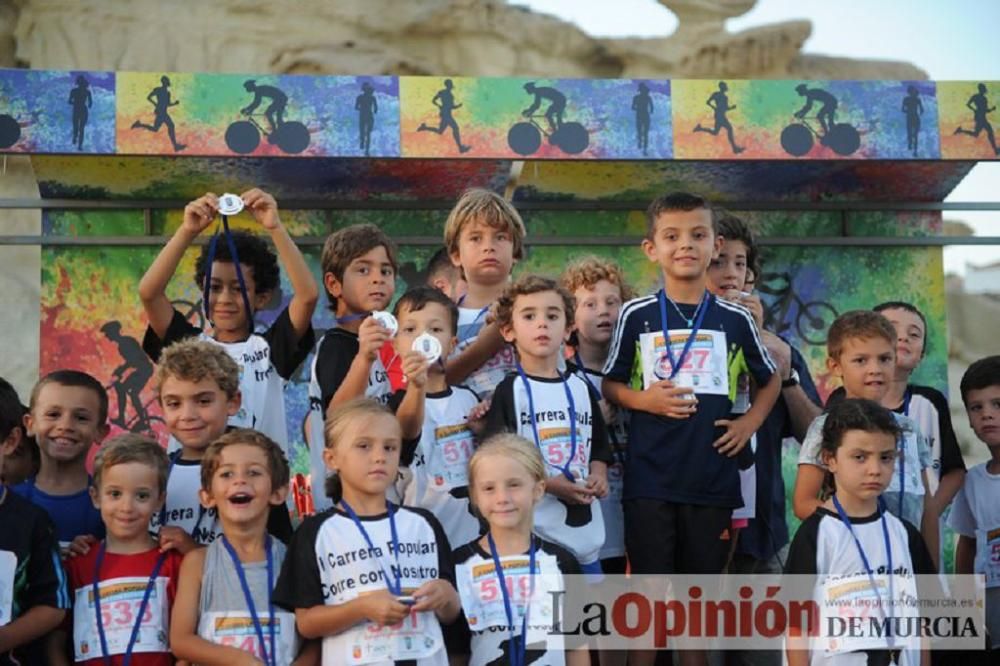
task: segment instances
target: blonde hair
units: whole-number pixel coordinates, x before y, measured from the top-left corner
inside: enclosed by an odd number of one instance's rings
[[[156,389],[159,394],[166,379],[170,377],[183,381],[196,383],[208,378],[213,380],[226,395],[230,399],[234,398],[239,391],[240,370],[238,365],[219,344],[196,338],[189,338],[170,345],[163,351],[157,366],[155,378]]]
[[[154,440],[136,433],[123,433],[104,443],[98,451],[93,461],[93,486],[100,490],[104,472],[113,466],[130,463],[140,463],[152,468],[156,473],[160,496],[165,495],[170,462],[164,448]]]
[[[468,463],[468,485],[471,501],[475,506],[475,480],[477,472],[484,463],[484,459],[491,457],[504,457],[515,461],[525,469],[534,482],[543,482],[547,479],[545,465],[538,447],[525,438],[513,433],[500,433],[486,439],[474,452]]]
[[[514,206],[501,196],[489,190],[478,188],[470,188],[462,194],[450,212],[446,221],[444,231],[444,244],[449,254],[457,253],[462,229],[468,224],[478,221],[494,229],[508,231],[512,238],[514,259],[520,260],[523,256],[523,242],[526,235],[526,228],[520,215]]]
[[[586,255],[574,261],[565,268],[560,278],[560,283],[570,294],[574,294],[579,288],[593,289],[596,284],[603,280],[615,285],[619,288],[622,300],[627,301],[635,298],[635,292],[628,283],[620,266],[611,260],[591,255]]]
[[[229,431],[211,443],[204,453],[201,463],[201,480],[202,490],[210,491],[213,476],[219,468],[222,451],[227,447],[240,444],[257,448],[265,453],[269,474],[271,478],[272,491],[289,485],[290,473],[289,466],[285,455],[279,445],[266,435],[256,430],[242,428]]]
[[[389,408],[374,399],[364,397],[351,400],[333,409],[327,418],[324,429],[324,442],[325,448],[334,448],[344,436],[346,431],[354,422],[365,417],[386,416],[392,417],[395,422],[395,416]],[[340,501],[342,493],[342,485],[338,474],[334,473],[327,476],[325,483],[325,493],[335,504]]]

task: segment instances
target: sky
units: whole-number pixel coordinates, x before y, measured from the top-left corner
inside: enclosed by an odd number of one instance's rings
[[[805,53],[865,59],[896,60],[915,64],[936,80],[1000,80],[1000,0],[761,0],[749,13],[726,22],[730,32],[797,19],[810,19],[814,29],[804,48]],[[590,35],[611,37],[666,37],[676,29],[678,19],[657,0],[511,0],[511,4],[519,4],[575,23]],[[947,201],[1000,201],[1000,162],[979,164],[953,192]],[[964,273],[966,263],[980,265],[1000,260],[1000,247],[951,246],[945,249],[945,272]],[[948,211],[946,219],[962,220],[974,228],[977,236],[1000,236],[1000,211],[979,213]],[[1000,134],[1000,116],[993,122]]]

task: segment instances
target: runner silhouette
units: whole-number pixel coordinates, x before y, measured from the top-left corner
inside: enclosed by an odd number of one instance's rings
[[[539,109],[544,100],[549,100],[549,106],[544,115],[550,126],[552,133],[558,132],[563,122],[563,115],[566,105],[566,98],[564,94],[552,87],[538,86],[532,81],[523,86],[526,92],[534,97],[533,104],[522,112],[522,116],[529,117]]]
[[[452,115],[453,111],[462,107],[462,104],[455,104],[453,92],[453,83],[451,79],[446,79],[442,90],[438,91],[431,103],[439,109],[440,124],[436,129],[422,122],[417,131],[429,131],[442,135],[447,128],[451,128],[455,143],[460,153],[468,152],[472,146],[462,144],[459,127]]]
[[[641,149],[644,156],[647,155],[649,133],[651,118],[654,106],[648,87],[645,83],[640,83],[638,87],[639,91],[633,98],[631,107],[635,114],[635,119],[637,143],[637,147]]]
[[[727,93],[728,87],[725,82],[719,82],[718,91],[714,93],[707,99],[706,104],[714,111],[714,128],[705,128],[699,122],[692,132],[706,132],[716,137],[721,130],[725,129],[732,152],[737,155],[746,149],[736,145],[734,137],[734,130],[726,115],[728,111],[736,109],[735,105],[729,105]]]
[[[374,127],[375,114],[377,114],[378,109],[377,100],[374,94],[374,89],[370,83],[366,82],[362,84],[362,93],[357,96],[354,109],[358,111],[359,115],[359,148],[364,151],[365,156],[369,156],[371,134]]]
[[[117,397],[118,418],[110,421],[124,429],[128,423],[126,419],[127,403],[131,401],[134,411],[142,422],[146,415],[141,396],[142,390],[153,373],[153,365],[137,340],[121,333],[121,323],[115,319],[104,324],[100,330],[109,340],[117,345],[118,351],[124,362],[113,370],[112,374],[114,381],[112,385]]]
[[[131,129],[143,129],[153,132],[158,132],[161,126],[166,125],[169,137],[175,152],[183,150],[186,146],[178,143],[176,139],[174,121],[169,117],[168,109],[179,104],[179,101],[172,101],[169,90],[170,84],[170,78],[164,75],[161,79],[161,86],[153,89],[146,98],[154,107],[154,125],[147,125],[138,120],[133,123]]]
[[[816,88],[808,88],[806,84],[800,84],[795,88],[798,95],[806,97],[806,104],[799,111],[794,114],[796,118],[803,119],[812,108],[814,103],[820,104],[820,109],[816,115],[825,135],[829,133],[835,122],[836,111],[838,103],[837,99],[830,93],[822,89]]]
[[[985,130],[989,143],[995,154],[1000,155],[1000,150],[997,146],[993,129],[986,116],[996,110],[996,106],[990,107],[986,96],[987,88],[982,82],[977,85],[978,93],[970,97],[966,105],[973,113],[975,125],[973,130],[966,130],[960,126],[954,131],[954,135],[965,134],[977,138],[981,132]]]
[[[92,96],[89,90],[89,83],[85,76],[79,75],[76,79],[76,85],[69,93],[68,104],[72,106],[72,143],[77,146],[79,151],[83,151],[84,130],[88,120],[89,110],[92,106]]]
[[[282,91],[274,86],[268,85],[258,85],[255,80],[248,80],[243,84],[246,91],[254,94],[254,100],[240,111],[243,115],[249,115],[260,106],[264,98],[269,98],[271,102],[263,113],[269,122],[272,135],[284,122],[283,114],[287,105],[287,95]]]
[[[907,95],[902,99],[901,111],[906,117],[907,147],[911,150],[914,157],[917,155],[918,141],[918,137],[921,123],[921,116],[923,112],[923,108],[917,88],[911,85],[907,90]]]

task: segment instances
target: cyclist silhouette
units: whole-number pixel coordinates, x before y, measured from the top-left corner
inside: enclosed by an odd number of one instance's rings
[[[264,114],[268,121],[272,133],[285,122],[283,116],[287,103],[287,95],[279,89],[270,85],[257,85],[256,80],[247,80],[244,84],[245,90],[254,94],[254,100],[240,111],[243,115],[249,115],[260,106],[264,98],[269,98],[271,102],[266,109]]]
[[[911,85],[907,90],[907,95],[902,99],[901,111],[906,117],[907,146],[912,152],[913,156],[917,156],[918,138],[921,122],[921,116],[923,112],[923,106],[917,88]]]
[[[835,122],[836,111],[838,103],[837,99],[830,93],[822,89],[816,88],[809,88],[804,84],[800,84],[795,88],[798,95],[806,97],[806,104],[799,111],[794,114],[796,118],[803,119],[815,103],[820,104],[820,109],[816,115],[825,135],[829,133]]]
[[[148,125],[136,120],[130,129],[143,129],[153,132],[158,132],[161,126],[166,125],[169,137],[175,152],[183,150],[186,146],[178,143],[176,139],[174,121],[169,117],[168,108],[179,105],[179,101],[172,101],[169,89],[171,83],[169,77],[163,75],[161,79],[161,85],[150,92],[146,99],[154,106],[154,125]]]
[[[996,106],[990,107],[986,96],[987,88],[982,82],[977,85],[978,93],[970,97],[966,105],[973,113],[975,125],[973,130],[966,130],[960,126],[954,131],[954,135],[965,134],[976,138],[984,130],[991,147],[996,155],[1000,155],[1000,150],[997,146],[993,129],[986,116],[996,110]]]
[[[566,105],[566,98],[564,94],[554,88],[545,86],[538,86],[532,81],[523,86],[526,92],[534,97],[533,104],[522,112],[522,116],[529,117],[539,109],[544,100],[549,100],[549,106],[543,115],[549,123],[552,133],[558,132],[563,123],[563,115]]]
[[[122,428],[126,428],[128,422],[126,418],[127,404],[130,400],[134,410],[140,421],[144,421],[147,415],[140,394],[153,373],[153,365],[136,338],[121,334],[121,323],[115,319],[104,324],[100,330],[109,340],[117,345],[118,351],[124,362],[113,370],[112,374],[114,381],[112,385],[117,397],[118,418],[110,421]]]
[[[358,111],[359,115],[359,149],[363,150],[365,155],[369,156],[371,135],[374,127],[375,116],[378,111],[377,99],[374,94],[374,89],[370,83],[366,82],[362,84],[362,93],[357,96],[354,109]]]
[[[91,93],[89,89],[89,83],[85,76],[79,75],[76,79],[76,85],[69,93],[68,104],[72,106],[72,143],[77,146],[79,151],[82,151],[84,136],[84,130],[88,120],[89,112],[93,102]]]
[[[732,152],[737,155],[746,149],[736,145],[734,137],[734,130],[726,115],[728,111],[736,109],[735,105],[729,105],[727,93],[728,87],[725,82],[719,82],[718,91],[714,93],[707,99],[706,104],[714,111],[714,128],[705,128],[699,122],[692,132],[706,132],[716,137],[721,130],[725,129]]]
[[[440,124],[436,129],[422,122],[417,131],[429,131],[442,135],[447,128],[451,128],[455,143],[460,153],[468,152],[472,146],[462,144],[460,136],[460,129],[452,114],[454,110],[461,108],[463,104],[455,104],[453,90],[453,83],[451,79],[446,79],[442,90],[438,91],[431,103],[439,109]]]
[[[638,87],[639,92],[633,97],[631,108],[635,113],[636,134],[637,140],[637,147],[642,150],[643,155],[647,155],[649,133],[652,113],[654,108],[653,103],[648,87],[645,83],[640,83]]]

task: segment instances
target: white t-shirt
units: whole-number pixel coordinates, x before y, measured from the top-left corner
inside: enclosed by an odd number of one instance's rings
[[[516,369],[516,359],[513,346],[505,343],[502,348],[488,361],[467,377],[463,383],[483,399],[489,398],[502,379],[509,373]],[[458,343],[450,356],[453,358],[469,347],[477,338],[480,330],[484,327],[488,308],[476,309],[459,307],[457,334]]]
[[[155,532],[163,521],[163,525],[180,527],[191,536],[198,545],[206,545],[214,541],[223,533],[215,508],[207,509],[202,506],[199,499],[199,492],[201,488],[201,461],[190,461],[177,458],[171,462],[164,508],[161,512],[154,513],[151,519],[151,526]]]

